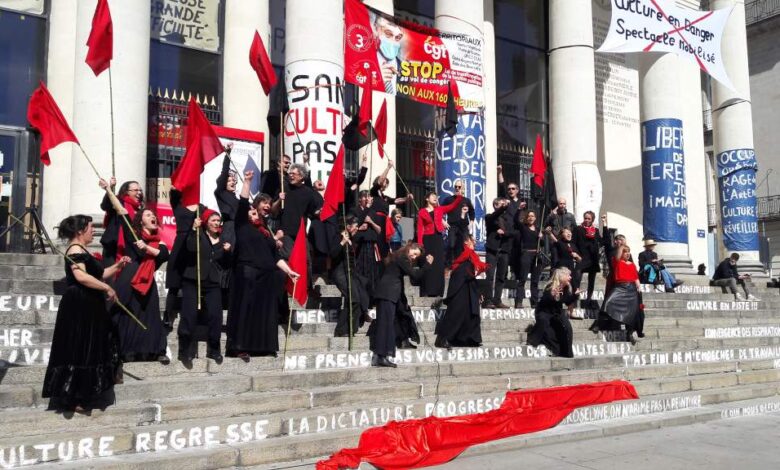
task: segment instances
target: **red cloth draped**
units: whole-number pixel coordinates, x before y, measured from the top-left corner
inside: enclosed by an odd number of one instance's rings
[[[376,215],[384,217],[385,221],[385,243],[389,243],[396,230],[391,217],[387,214],[377,210]]]
[[[258,217],[257,221],[256,219],[251,221],[252,225],[258,229],[263,235],[269,238],[273,237],[272,236],[265,223],[265,222],[262,217]]]
[[[614,258],[612,266],[614,275],[614,283],[621,283],[634,282],[638,280],[638,273],[634,263],[615,259]]]
[[[381,158],[384,158],[387,132],[387,120],[386,99],[384,99],[374,124],[376,134],[378,142],[378,151]]]
[[[331,170],[323,198],[323,205],[320,214],[320,220],[324,221],[330,217],[337,213],[339,205],[344,202],[345,198],[344,160],[344,145],[341,143],[338,153]],[[370,95],[370,90],[363,92]]]
[[[591,225],[592,226],[585,226],[583,223],[582,227],[584,231],[584,236],[589,239],[595,239],[596,231],[597,230],[595,226]]]
[[[317,463],[317,470],[336,470],[342,468],[357,468],[363,460],[383,469],[417,468],[441,464],[451,460],[472,445],[551,428],[559,423],[573,410],[582,407],[638,398],[638,394],[632,385],[625,380],[541,389],[510,391],[499,409],[484,413],[445,418],[432,417],[405,421],[393,421],[384,426],[371,428],[362,433],[358,448],[340,450],[328,459]]]
[[[302,306],[306,305],[308,297],[308,277],[306,235],[304,219],[302,218],[300,222],[299,229],[295,239],[288,263],[291,270],[299,274],[298,280],[294,283],[291,278],[287,277],[286,288],[287,292],[291,296]]]
[[[154,275],[156,268],[155,257],[147,253],[140,262],[137,270],[131,281],[131,287],[142,295],[147,294],[154,281]],[[141,230],[141,238],[148,246],[155,249],[159,249],[161,237],[158,231],[152,235],[145,230]]]
[[[129,213],[127,215],[129,221],[132,221],[141,205],[141,201],[125,194],[120,201],[125,210]],[[126,242],[124,236],[123,221],[118,220],[118,225],[117,254],[116,260],[118,260],[125,255],[125,250]],[[107,223],[107,217],[104,220],[104,227]],[[117,214],[117,217],[122,217],[122,214]]]
[[[474,267],[476,275],[487,270],[488,264],[481,261],[479,257],[474,250],[467,246],[464,246],[464,249],[460,256],[454,261],[451,267],[451,271],[455,271],[462,263],[468,260],[470,261]]]

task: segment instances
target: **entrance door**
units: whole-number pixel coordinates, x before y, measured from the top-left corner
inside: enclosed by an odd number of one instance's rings
[[[23,129],[0,126],[0,233],[4,233],[11,222],[9,214],[21,217],[29,209],[39,210],[38,206],[41,196],[40,163],[38,158],[29,158],[33,141],[29,131]],[[17,225],[12,230],[0,237],[0,252],[30,252],[36,241],[27,234],[23,227]],[[29,225],[34,225],[31,217],[23,217],[24,222]]]

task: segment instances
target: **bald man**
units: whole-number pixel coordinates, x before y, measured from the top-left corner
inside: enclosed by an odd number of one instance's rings
[[[573,214],[567,211],[567,200],[562,197],[558,199],[558,204],[556,208],[547,218],[545,222],[545,228],[552,228],[552,232],[557,238],[561,229],[566,228],[572,230],[576,227],[577,223]]]

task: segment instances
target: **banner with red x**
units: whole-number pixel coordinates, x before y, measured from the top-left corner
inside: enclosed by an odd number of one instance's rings
[[[695,62],[704,71],[725,86],[733,90],[735,89],[725,69],[721,52],[721,43],[725,26],[733,7],[710,11],[699,11],[678,7],[673,0],[611,0],[612,12],[610,27],[607,36],[597,52],[608,53],[653,52],[669,52]]]

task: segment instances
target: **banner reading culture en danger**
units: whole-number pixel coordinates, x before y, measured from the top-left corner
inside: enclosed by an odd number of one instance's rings
[[[388,15],[368,7],[356,0],[345,0],[345,81],[375,90],[445,108],[447,101],[448,85],[451,81],[457,108],[468,111],[476,111],[484,105],[483,80],[483,40],[479,37],[444,32]]]

